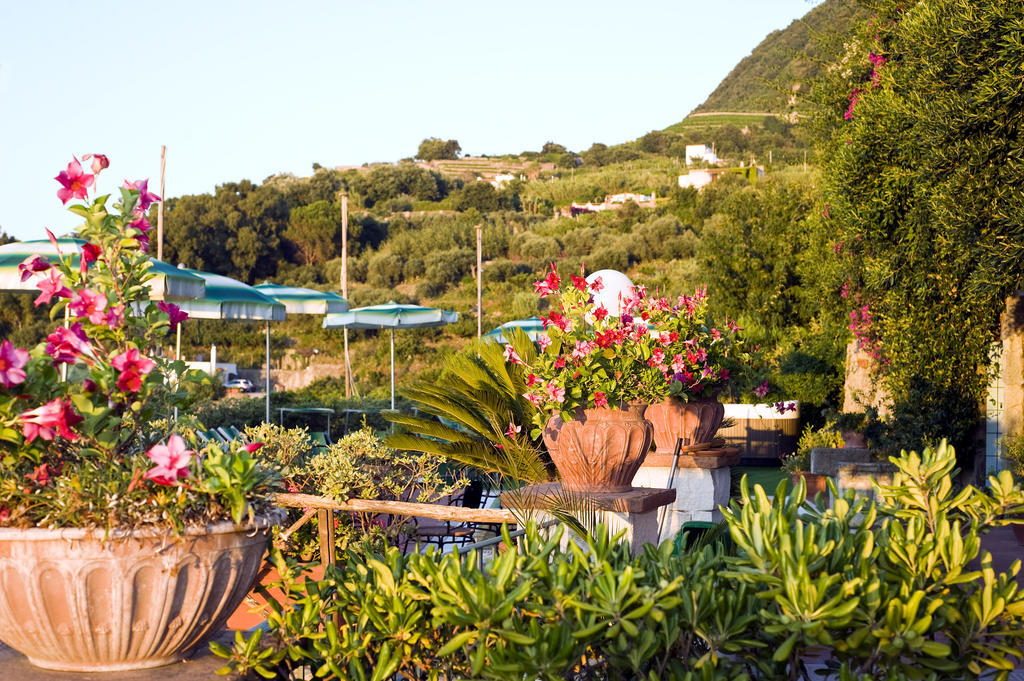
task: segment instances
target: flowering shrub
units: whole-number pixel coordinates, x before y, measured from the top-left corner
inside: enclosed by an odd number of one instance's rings
[[[197,378],[183,364],[160,357],[158,343],[186,317],[173,303],[148,301],[151,262],[147,255],[149,225],[143,212],[159,198],[147,190],[147,181],[125,182],[111,208],[109,194],[88,199],[98,174],[110,164],[104,155],[93,155],[90,175],[75,158],[55,179],[62,185],[57,196],[65,203],[78,198],[68,209],[85,220],[77,233],[84,241],[78,253],[61,253],[55,263],[35,254],[19,266],[23,281],[34,280],[40,292],[34,304],[51,306],[51,319],[65,318],[45,340],[32,349],[15,348],[9,340],[0,342],[0,526],[103,527],[159,524],[177,527],[231,517],[237,522],[260,509],[273,476],[255,465],[250,455],[254,445],[198,446],[188,429],[159,426],[187,396],[181,385]]]
[[[559,413],[564,420],[571,419],[577,409],[621,405],[633,402],[657,402],[669,396],[687,400],[714,396],[748,358],[738,337],[739,327],[730,321],[723,330],[716,327],[708,315],[706,290],[698,290],[694,296],[681,296],[676,300],[649,296],[642,285],[621,303],[621,316],[614,316],[592,297],[604,288],[599,276],[590,283],[582,276],[571,275],[571,285],[561,288],[562,281],[553,268],[545,279],[534,284],[537,294],[555,298],[548,316],[542,318],[546,332],[537,339],[541,350],[535,361],[526,367],[528,389],[526,396],[540,411],[534,421],[539,428],[550,414]],[[509,344],[505,359],[517,364],[524,363]]]

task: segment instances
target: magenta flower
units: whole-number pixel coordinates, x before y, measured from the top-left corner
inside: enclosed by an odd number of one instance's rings
[[[8,389],[25,381],[26,375],[24,368],[27,364],[29,357],[28,351],[14,347],[10,341],[5,339],[0,345],[0,382]]]
[[[69,402],[62,398],[57,398],[33,410],[27,411],[19,415],[23,429],[23,434],[27,442],[33,442],[37,437],[51,442],[57,434],[70,441],[74,441],[78,438],[69,428],[83,419],[73,411]]]
[[[854,110],[855,106],[859,100],[861,92],[859,89],[854,89],[852,93],[851,93],[849,106],[844,115],[844,120],[850,120],[854,118]]]
[[[769,385],[767,379],[765,381],[752,391],[759,398],[764,398],[768,394],[769,390]]]
[[[125,319],[125,309],[123,305],[118,304],[110,307],[107,312],[103,321],[105,322],[108,327],[113,330],[123,326]]]
[[[141,355],[138,349],[130,348],[125,352],[115,356],[111,360],[111,366],[120,371],[117,383],[119,389],[126,392],[136,392],[141,389],[142,377],[147,374],[154,368],[155,364],[153,360]]]
[[[135,209],[136,212],[143,212],[148,209],[151,204],[160,201],[162,198],[148,191],[148,179],[132,182],[124,181],[124,187],[128,189],[133,189],[139,191],[139,199]]]
[[[594,391],[594,397],[595,407],[608,407],[608,401],[605,394],[599,391]]]
[[[535,393],[527,393],[524,395],[534,406],[539,408],[543,402],[543,397]]]
[[[78,318],[88,318],[91,323],[96,324],[103,324],[106,318],[104,311],[107,305],[107,300],[105,295],[90,289],[83,289],[74,293],[69,303],[70,313]]]
[[[261,442],[251,442],[253,443],[248,443],[243,446],[244,450],[251,454],[254,453],[265,444]]]
[[[561,281],[555,270],[554,262],[551,265],[551,271],[544,280],[540,281],[534,282],[535,293],[542,297],[558,292]]]
[[[65,205],[72,198],[85,199],[89,188],[93,183],[94,175],[84,173],[78,159],[74,158],[68,165],[66,171],[63,171],[54,179],[61,183],[62,187],[57,193],[59,197]]]
[[[175,330],[178,324],[184,322],[189,318],[188,314],[182,311],[179,306],[172,303],[167,303],[162,301],[157,303],[157,308],[169,315],[170,330]]]
[[[145,473],[146,478],[161,485],[172,485],[180,478],[187,477],[189,473],[188,467],[191,457],[195,452],[187,449],[184,441],[178,434],[173,434],[169,437],[167,445],[156,444],[145,454],[157,465]]]
[[[48,270],[53,267],[48,260],[37,254],[28,257],[22,263],[17,266],[21,275],[21,281],[25,282],[36,273]]]
[[[521,432],[522,428],[510,421],[506,430],[505,433],[510,439],[516,439],[517,435]]]
[[[71,290],[64,285],[64,281],[62,273],[55,268],[50,268],[44,278],[35,285],[42,291],[40,295],[34,301],[35,306],[50,303],[53,297],[57,297],[70,298],[72,294]]]
[[[46,338],[47,342],[46,354],[52,357],[54,366],[63,363],[73,364],[79,356],[90,356],[92,349],[89,340],[82,327],[81,323],[77,322],[69,328],[59,327]]]
[[[550,337],[546,334],[540,334],[537,338],[537,343],[541,351],[544,351],[552,342]]]
[[[603,290],[604,287],[603,282],[601,277],[595,277],[590,284],[590,291],[593,293],[598,293]]]
[[[527,387],[532,386],[540,382],[540,381],[534,374],[530,373],[527,377],[526,382]]]
[[[145,216],[141,216],[129,224],[131,227],[139,230],[144,233],[148,232],[152,227],[148,221]]]

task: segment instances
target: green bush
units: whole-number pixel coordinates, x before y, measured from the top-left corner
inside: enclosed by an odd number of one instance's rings
[[[373,286],[383,288],[393,287],[402,282],[404,262],[403,257],[390,253],[377,253],[370,258],[368,269],[367,282]]]
[[[470,273],[471,269],[475,265],[476,257],[475,251],[468,248],[457,248],[448,250],[429,253],[425,258],[425,276],[427,280],[435,284],[441,284],[450,285],[458,283],[462,278]]]
[[[970,487],[956,494],[950,484],[956,457],[948,446],[898,458],[893,487],[879,490],[879,505],[851,496],[806,504],[804,486],[791,490],[784,479],[772,496],[741,483],[742,496],[725,514],[732,546],[716,543],[676,553],[671,540],[631,557],[628,547],[597,527],[581,546],[573,540],[564,545],[561,527],[546,537],[532,523],[517,544],[505,534],[505,551],[481,568],[475,555],[403,554],[393,549],[376,558],[350,552],[319,581],[301,580],[302,569],[275,558],[288,604],[261,590],[272,602],[268,633],[239,634],[233,649],[214,645],[214,651],[230,661],[223,671],[290,679],[300,670],[327,679],[482,679],[500,681],[587,679],[634,681],[664,679],[687,681],[808,679],[812,665],[822,678],[843,680],[972,679],[988,674],[1003,680],[1024,655],[1024,595],[1015,578],[1020,563],[997,575],[978,535],[1024,509],[1024,494],[1007,472],[990,479],[991,494]]]

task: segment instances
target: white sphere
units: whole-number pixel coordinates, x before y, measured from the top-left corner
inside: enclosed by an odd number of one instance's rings
[[[599,292],[593,295],[596,304],[603,305],[612,316],[621,316],[620,300],[628,299],[634,296],[634,283],[624,274],[614,270],[605,269],[594,272],[585,278],[589,285],[597,278],[601,279],[604,288]]]

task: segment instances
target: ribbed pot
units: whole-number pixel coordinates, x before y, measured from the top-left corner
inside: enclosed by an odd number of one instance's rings
[[[569,491],[592,492],[622,492],[631,489],[631,482],[647,454],[652,441],[653,428],[644,415],[646,404],[629,404],[625,409],[601,408],[578,410],[575,418],[566,423],[557,414],[549,419],[543,432],[543,438],[552,459],[560,474],[563,489]]]
[[[0,528],[0,639],[38,667],[63,671],[114,671],[150,668],[177,662],[220,629],[251,588],[270,538],[270,526],[281,521],[279,513],[240,528],[229,521],[187,530],[182,537],[151,529],[135,531],[112,530],[106,542],[102,530]]]
[[[650,406],[645,414],[654,426],[654,438],[658,453],[673,454],[678,438],[683,438],[683,445],[692,445],[711,441],[721,425],[724,417],[724,405],[714,399],[694,401],[685,401],[675,398],[669,398],[664,401]]]

